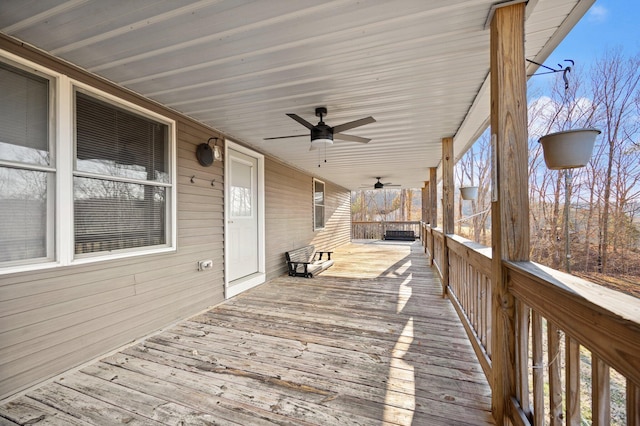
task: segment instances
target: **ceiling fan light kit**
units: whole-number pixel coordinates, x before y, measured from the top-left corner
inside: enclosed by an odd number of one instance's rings
[[[329,134],[322,134],[319,132],[314,132],[315,128],[312,132],[311,140],[311,144],[316,146],[325,145],[329,145],[333,144],[333,135]],[[316,133],[315,135],[313,134]]]
[[[323,119],[323,115],[327,115],[327,109],[323,107],[318,107],[315,111],[315,115],[320,118],[320,122],[315,126],[310,129],[311,133],[311,144],[316,146],[333,144],[333,129],[329,126],[324,123]]]
[[[333,140],[329,139],[315,139],[311,141],[311,146],[310,150],[314,150],[320,147],[324,146],[333,145]]]

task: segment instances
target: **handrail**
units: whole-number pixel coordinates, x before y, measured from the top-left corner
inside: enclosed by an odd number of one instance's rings
[[[582,363],[591,363],[591,406],[593,424],[608,424],[612,415],[610,387],[610,368],[616,371],[624,378],[616,380],[618,387],[626,388],[626,410],[627,424],[640,425],[640,303],[638,299],[532,262],[504,262],[502,266],[507,278],[508,289],[515,301],[515,322],[512,327],[515,359],[515,395],[510,396],[509,418],[516,425],[559,424],[580,424],[582,417],[580,402],[584,384],[580,377]],[[502,309],[491,295],[491,249],[454,235],[444,235],[440,229],[422,225],[424,250],[432,258],[442,279],[442,251],[448,250],[449,280],[446,293],[457,311],[489,382],[493,385],[493,375],[505,370],[505,366],[492,364],[491,316]]]
[[[443,276],[443,255],[445,243],[444,235],[441,228],[432,228],[433,244],[433,255],[434,265],[438,271],[439,275],[442,280]]]
[[[640,303],[637,298],[591,283],[583,279],[531,262],[503,262],[509,273],[510,290],[518,299],[576,339],[585,347],[596,354],[621,374],[635,382],[640,384]]]
[[[492,295],[491,270],[491,249],[465,239],[455,235],[450,235],[447,239],[449,254],[450,277],[448,294],[464,325],[465,329],[487,378],[491,377],[492,373],[491,358],[491,312]]]
[[[612,415],[611,380],[610,366],[626,379],[626,383],[617,386],[626,389],[626,410],[627,424],[640,424],[640,306],[638,299],[532,262],[503,262],[510,291],[516,301],[516,370],[517,394],[511,397],[512,418],[527,419],[523,424],[541,424],[547,415],[552,424],[581,424],[581,403],[582,383],[580,379],[583,348],[591,352],[591,413],[593,424],[609,424]],[[530,377],[533,381],[533,404],[531,407],[528,382]],[[565,388],[561,387],[563,374],[565,378]],[[564,364],[560,361],[564,350]],[[546,343],[544,339],[545,327],[547,334]],[[533,367],[528,368],[530,357]],[[546,383],[543,373],[546,369]]]

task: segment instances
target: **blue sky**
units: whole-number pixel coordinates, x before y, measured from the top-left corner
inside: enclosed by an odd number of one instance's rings
[[[554,67],[558,63],[564,64],[564,59],[572,59],[576,61],[576,66],[580,66],[586,70],[596,57],[600,56],[609,48],[621,47],[628,56],[640,51],[640,0],[596,0],[594,4],[547,60],[544,64]]]

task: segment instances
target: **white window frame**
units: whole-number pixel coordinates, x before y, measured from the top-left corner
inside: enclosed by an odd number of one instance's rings
[[[47,199],[46,240],[45,247],[46,253],[44,257],[28,259],[8,263],[0,267],[0,274],[41,268],[45,266],[55,265],[59,252],[58,243],[57,223],[60,216],[58,210],[58,196],[59,164],[60,154],[58,148],[59,135],[57,125],[59,118],[59,102],[57,94],[59,89],[61,75],[8,52],[0,49],[0,58],[3,63],[20,69],[29,74],[49,80],[49,93],[48,100],[49,114],[48,151],[52,160],[49,165],[32,165],[0,160],[0,165],[11,168],[51,173],[53,178],[48,180]]]
[[[132,256],[158,253],[176,250],[177,229],[176,222],[177,218],[176,157],[176,128],[175,121],[112,95],[80,82],[72,81],[71,90],[71,96],[73,112],[72,120],[74,124],[73,128],[71,165],[72,169],[71,184],[71,207],[73,203],[73,177],[104,178],[104,176],[85,172],[74,171],[74,166],[76,153],[74,149],[75,145],[75,93],[78,91],[94,98],[108,103],[116,108],[121,108],[129,111],[134,114],[142,116],[159,122],[168,126],[168,140],[170,182],[166,184],[160,183],[153,183],[157,186],[167,187],[168,203],[168,211],[165,226],[168,241],[162,246],[154,246],[150,248],[136,248],[120,250],[113,253],[100,252],[75,255],[73,244],[71,248],[74,258],[72,263],[82,263],[100,260],[106,260]],[[120,181],[127,181],[148,185],[149,181],[133,181],[129,179],[116,179]],[[73,226],[70,227],[71,235],[73,240]]]
[[[314,231],[324,230],[326,226],[326,186],[325,182],[315,178],[313,178],[312,194],[313,204],[313,227]],[[315,192],[316,194],[316,183],[321,183],[323,187],[323,205],[316,204]],[[323,210],[323,222],[320,227],[316,222],[316,208],[321,206]]]
[[[50,138],[50,148],[55,162],[49,169],[55,174],[55,186],[50,209],[47,213],[47,221],[53,221],[52,238],[47,244],[56,247],[48,259],[35,259],[30,263],[0,266],[0,275],[57,267],[167,252],[177,251],[177,150],[176,121],[169,118],[86,84],[0,49],[0,60],[50,80],[51,97],[53,102],[53,128]],[[106,101],[117,107],[129,110],[133,113],[152,119],[168,126],[168,142],[170,183],[161,185],[167,187],[168,200],[166,229],[167,241],[165,245],[124,250],[112,253],[76,256],[74,246],[73,182],[75,157],[75,89],[79,89],[84,93]]]

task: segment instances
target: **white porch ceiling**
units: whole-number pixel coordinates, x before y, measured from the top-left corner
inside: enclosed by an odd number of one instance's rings
[[[0,32],[35,46],[215,128],[232,139],[317,176],[350,189],[358,189],[363,184],[373,185],[376,176],[407,188],[420,188],[428,178],[428,169],[440,164],[442,138],[454,136],[455,157],[459,157],[485,128],[489,115],[489,30],[484,27],[495,0],[401,0],[393,1],[341,0],[326,1],[310,0],[1,0],[0,5]],[[542,62],[586,11],[594,0],[529,0],[527,7],[525,50],[527,58]],[[329,108],[325,122],[332,126],[372,115],[378,122],[344,132],[373,139],[367,144],[339,141],[327,148],[309,152],[309,137],[263,141],[265,137],[308,134],[307,130],[284,114],[295,113],[315,124],[314,108],[320,105]]]

